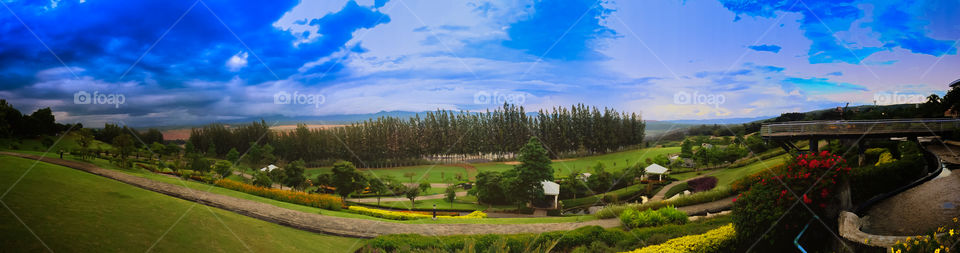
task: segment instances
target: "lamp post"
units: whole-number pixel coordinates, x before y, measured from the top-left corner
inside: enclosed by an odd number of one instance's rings
[[[432,219],[435,220],[437,220],[437,215],[436,204],[433,204],[433,215]]]

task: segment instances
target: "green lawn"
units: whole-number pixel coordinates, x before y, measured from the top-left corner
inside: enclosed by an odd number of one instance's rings
[[[717,186],[730,186],[735,181],[741,178],[764,170],[784,163],[790,156],[790,154],[784,154],[760,161],[756,161],[749,165],[737,168],[728,169],[724,169],[711,175],[718,179]]]
[[[49,150],[50,153],[57,153],[61,150],[68,152],[80,147],[76,142],[78,136],[76,132],[70,132],[57,143],[58,136],[49,136],[56,144],[51,148],[44,146],[41,138],[16,140],[7,139],[0,139],[0,149],[12,149],[36,151],[42,152]],[[96,149],[96,148],[107,149],[112,149],[111,145],[102,142],[98,140],[93,140],[89,148]]]
[[[39,162],[2,200],[16,215],[5,209],[0,212],[0,245],[6,250],[26,252],[46,251],[40,240],[54,251],[146,251],[153,246],[152,251],[205,251],[234,252],[249,251],[307,252],[330,251],[351,252],[364,244],[363,240],[324,235],[294,229],[164,195],[77,170]],[[0,156],[0,189],[9,189],[35,162],[28,159]],[[23,221],[40,239],[35,238],[17,219]]]

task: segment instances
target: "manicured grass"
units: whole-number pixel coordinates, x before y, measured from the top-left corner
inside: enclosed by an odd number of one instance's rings
[[[12,184],[34,164],[32,160],[0,155],[0,189],[14,188],[2,200],[16,215],[5,209],[0,214],[0,245],[6,250],[26,252],[46,251],[40,240],[54,251],[146,251],[151,248],[155,251],[212,251],[235,252],[246,251],[311,252],[336,250],[350,252],[363,245],[363,240],[324,235],[294,229],[164,195],[77,170],[45,163],[37,163],[17,185]],[[35,238],[18,220],[22,220],[41,240]]]
[[[14,149],[35,151],[39,151],[41,152],[49,150],[50,153],[57,153],[61,150],[68,152],[81,147],[77,144],[78,134],[75,132],[70,132],[58,142],[56,142],[59,136],[48,136],[57,144],[50,148],[47,147],[42,144],[42,138],[24,139],[17,141],[9,139],[0,139],[0,149]],[[98,140],[93,140],[88,148],[95,149],[99,148],[106,150],[112,149],[111,145],[102,142]]]
[[[334,211],[284,202],[218,187],[193,181],[184,180],[166,175],[155,174],[145,170],[136,169],[130,170],[118,168],[104,159],[93,159],[90,161],[86,161],[94,164],[102,168],[117,170],[132,175],[142,177],[161,182],[173,184],[190,188],[196,190],[209,192],[268,204],[283,208],[299,211],[339,217],[364,219],[400,223],[424,223],[421,221],[397,221],[378,218],[354,213],[346,211]],[[510,218],[473,220],[465,219],[454,219],[441,221],[438,223],[475,223],[508,224],[567,222],[574,222],[585,219],[594,219],[586,216],[570,217],[565,219]],[[18,151],[15,152],[40,155],[43,152],[27,151]],[[458,197],[464,199],[471,199],[476,200],[474,196]],[[495,210],[506,209],[509,207],[503,206],[504,207],[495,206]],[[400,201],[405,202],[406,206],[399,208],[406,209],[409,205],[409,201]],[[54,154],[47,154],[46,157],[58,157]],[[64,159],[77,160],[72,157],[65,156]],[[442,200],[430,200],[433,201],[440,201],[449,205],[449,203]],[[432,209],[432,202],[428,207]],[[487,207],[473,204],[478,207]],[[508,208],[516,208],[511,206]]]
[[[591,172],[589,168],[593,166],[598,162],[602,162],[606,167],[607,171],[620,171],[639,162],[644,162],[648,158],[653,158],[660,155],[664,155],[676,153],[680,153],[680,147],[664,147],[660,148],[649,148],[625,151],[581,158],[571,160],[555,162],[553,164],[558,176],[566,176],[572,171],[587,172]]]
[[[784,154],[760,161],[757,161],[746,166],[728,169],[724,169],[711,175],[718,179],[717,186],[721,186],[728,187],[735,181],[741,178],[767,169],[784,163],[789,158],[790,154]]]
[[[376,178],[391,177],[403,183],[411,183],[411,178],[403,176],[406,173],[414,172],[413,182],[444,183],[455,183],[459,181],[454,177],[459,172],[465,180],[474,175],[469,175],[465,168],[456,166],[440,165],[433,166],[431,165],[412,166],[378,169],[360,169],[360,171],[366,172],[372,178]],[[320,168],[311,168],[305,171],[306,178],[314,179],[321,174],[329,173],[330,167],[322,167]]]
[[[603,195],[608,194],[612,194],[617,195],[619,201],[628,201],[628,199],[646,190],[647,184],[636,184],[605,193],[603,193],[572,199],[562,200],[565,209],[577,207],[583,207],[601,204]],[[655,186],[652,189],[653,193],[657,192],[661,186]]]

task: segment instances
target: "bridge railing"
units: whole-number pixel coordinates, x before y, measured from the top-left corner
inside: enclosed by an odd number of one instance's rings
[[[836,121],[796,121],[777,123],[769,123],[762,125],[760,131],[762,136],[781,135],[805,135],[809,134],[830,135],[845,134],[884,133],[919,133],[928,132],[933,133],[960,129],[960,120],[956,119],[891,119],[889,120],[858,120]]]

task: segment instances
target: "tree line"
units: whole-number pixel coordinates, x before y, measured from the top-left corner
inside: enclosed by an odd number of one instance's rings
[[[188,141],[199,151],[212,152],[219,157],[231,149],[246,150],[254,143],[273,146],[278,159],[289,161],[301,160],[331,164],[337,160],[347,160],[359,165],[369,167],[381,164],[419,162],[454,157],[461,159],[478,158],[494,159],[511,158],[531,136],[539,137],[554,157],[603,153],[622,149],[642,143],[645,125],[640,116],[634,113],[629,114],[606,108],[602,110],[580,104],[567,108],[557,107],[529,115],[523,107],[506,104],[497,110],[478,113],[459,111],[439,110],[416,115],[407,119],[386,116],[355,123],[346,126],[324,129],[310,129],[301,123],[295,130],[270,132],[267,124],[263,121],[236,127],[228,127],[223,124],[212,124],[192,130]]]

